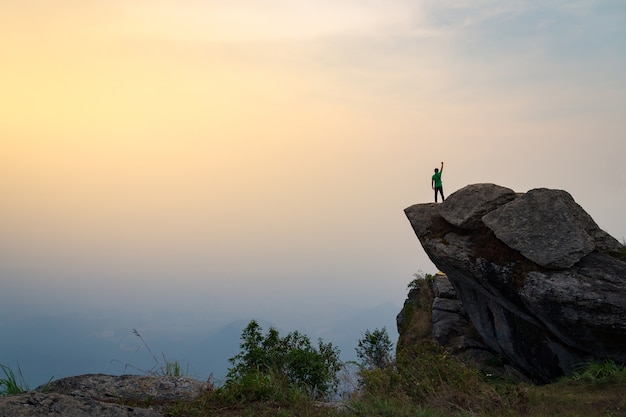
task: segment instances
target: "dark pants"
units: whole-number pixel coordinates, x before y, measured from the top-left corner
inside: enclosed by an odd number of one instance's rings
[[[435,192],[435,202],[437,202],[437,197],[439,192],[441,194],[442,202],[445,201],[444,195],[443,192],[443,187],[441,186],[437,187],[436,186],[434,190]]]

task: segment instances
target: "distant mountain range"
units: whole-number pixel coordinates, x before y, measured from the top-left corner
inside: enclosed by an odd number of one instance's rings
[[[169,315],[164,313],[158,316],[150,315],[125,317],[121,316],[103,318],[62,314],[4,320],[0,325],[1,340],[0,345],[0,364],[8,366],[16,372],[19,367],[29,387],[34,388],[46,382],[52,377],[58,379],[68,376],[90,373],[104,373],[116,375],[127,373],[138,374],[157,370],[167,362],[177,361],[192,377],[203,380],[212,375],[216,382],[223,381],[229,366],[228,359],[239,353],[240,334],[251,319],[238,318],[223,313],[209,314]],[[315,343],[319,337],[325,342],[331,342],[340,349],[342,361],[356,360],[355,347],[365,331],[386,328],[391,340],[395,342],[398,336],[395,324],[395,317],[402,307],[388,303],[370,308],[345,312],[334,321],[318,322],[315,317],[297,328],[281,328],[280,324],[275,324],[255,317],[265,332],[273,325],[283,336],[295,329],[305,334]],[[133,329],[137,330],[141,338],[133,333]]]

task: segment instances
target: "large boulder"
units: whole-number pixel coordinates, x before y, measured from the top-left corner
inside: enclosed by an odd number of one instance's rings
[[[619,248],[620,244],[614,239],[608,239],[606,233],[601,230],[593,220],[574,200],[566,191],[544,189],[531,190],[508,204],[501,205],[487,213],[481,219],[487,227],[493,231],[497,238],[532,261],[543,267],[556,269],[569,268],[597,248],[602,250]]]
[[[477,184],[470,187],[465,187],[457,191],[449,196],[447,204],[441,205],[439,209],[440,215],[448,222],[458,227],[466,229],[472,229],[479,225],[483,216],[498,207],[514,199],[516,195],[513,190],[493,184]]]
[[[576,364],[593,359],[610,359],[622,363],[626,361],[626,272],[625,249],[619,242],[600,229],[590,216],[565,191],[539,189],[520,194],[493,184],[478,184],[465,187],[453,194],[441,204],[420,204],[409,207],[405,212],[426,253],[436,266],[448,276],[464,309],[444,298],[433,306],[433,330],[440,339],[449,339],[455,330],[454,326],[446,328],[437,325],[463,310],[487,347],[537,381],[547,382],[570,372]]]

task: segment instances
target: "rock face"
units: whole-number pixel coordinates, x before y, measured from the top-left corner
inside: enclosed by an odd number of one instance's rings
[[[436,266],[447,275],[462,305],[456,304],[451,297],[438,297],[432,308],[433,334],[440,341],[449,342],[465,315],[479,334],[481,343],[536,381],[547,382],[570,372],[574,365],[593,358],[626,362],[626,275],[626,249],[615,239],[600,229],[590,216],[579,206],[567,192],[559,190],[537,189],[521,194],[495,184],[477,184],[468,186],[452,194],[441,204],[420,204],[409,207],[405,212],[426,253]],[[462,320],[451,327],[442,325],[452,314]]]
[[[618,249],[619,243],[600,229],[589,215],[565,191],[544,189],[534,189],[507,204],[503,205],[483,216],[482,220],[494,233],[498,238],[510,247],[518,251],[525,257],[543,267],[555,269],[563,269],[571,267],[594,250]]]
[[[445,274],[438,272],[433,279],[423,279],[411,289],[404,304],[403,308],[397,317],[399,337],[396,349],[396,354],[401,356],[404,349],[420,343],[425,340],[435,339],[439,344],[445,347],[454,355],[474,365],[485,374],[513,381],[528,382],[528,377],[507,363],[502,361],[500,355],[486,345],[469,318],[466,310],[459,298],[455,289]]]
[[[214,388],[210,383],[198,381],[190,378],[127,375],[117,376],[94,374],[70,377],[54,381],[46,386],[24,394],[0,397],[0,416],[5,417],[52,417],[56,416],[91,417],[159,417],[163,415],[157,411],[160,406],[174,403],[180,400],[192,400]]]
[[[432,305],[431,317],[432,323],[432,336],[441,344],[445,346],[456,346],[458,350],[459,347],[465,344],[466,332],[470,325],[468,316],[462,303],[458,298],[455,290],[448,279],[445,275],[437,275],[433,283],[434,297]]]
[[[101,402],[85,397],[56,394],[45,394],[38,392],[29,392],[29,393],[4,397],[0,397],[0,416],[5,417],[52,417],[57,416],[90,417],[162,417],[159,413],[152,410]]]
[[[159,403],[180,400],[191,400],[213,389],[212,385],[207,382],[203,382],[190,378],[162,376],[130,375],[115,376],[102,374],[89,374],[69,377],[54,381],[44,387],[39,387],[37,391],[89,397],[102,402],[107,402],[123,400],[138,403],[155,402]]]

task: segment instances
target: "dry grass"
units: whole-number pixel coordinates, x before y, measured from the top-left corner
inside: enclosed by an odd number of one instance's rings
[[[440,391],[418,400],[408,395],[401,388],[383,395],[371,395],[355,398],[342,407],[327,406],[313,401],[306,401],[289,404],[280,404],[269,402],[224,405],[216,397],[209,396],[190,402],[158,407],[162,415],[184,417],[243,416],[324,417],[347,416],[365,417],[374,416],[405,417],[566,417],[626,417],[626,382],[594,386],[572,382],[551,384],[542,386],[520,385],[499,385],[473,380],[469,382],[474,385],[471,389],[448,386],[439,386]]]
[[[434,296],[430,285],[420,285],[411,289],[402,311],[404,315],[403,324],[399,334],[405,335],[398,342],[398,349],[403,349],[404,347],[413,345],[424,338],[432,334],[432,322],[431,313]]]
[[[544,417],[578,416],[593,417],[611,417],[626,416],[626,382],[597,385],[593,385],[569,382],[540,386],[527,387],[529,401],[528,408],[530,413],[521,415]]]

